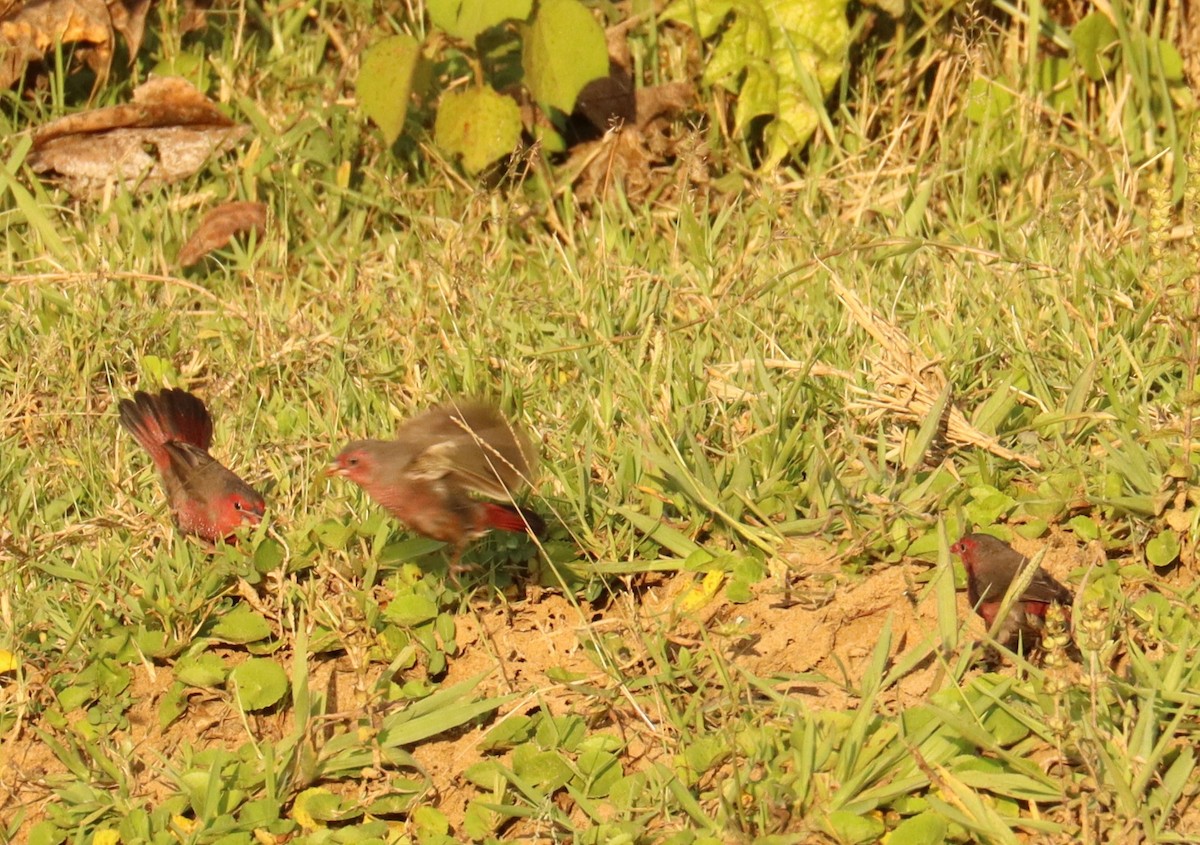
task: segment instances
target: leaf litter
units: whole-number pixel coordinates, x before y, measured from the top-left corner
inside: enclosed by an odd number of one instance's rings
[[[210,159],[232,149],[249,129],[233,121],[189,82],[179,77],[153,78],[134,90],[132,103],[95,109],[67,116],[47,123],[36,131],[29,163],[35,173],[58,178],[73,197],[95,196],[117,183],[131,190],[142,190],[183,180],[200,170]]]
[[[28,2],[14,1],[0,4],[0,87],[8,88],[23,77],[29,65],[40,60],[57,45],[81,45],[74,52],[95,72],[97,89],[107,80],[114,51],[114,35],[119,34],[124,38],[129,56],[136,56],[143,37],[146,16],[151,0],[35,0]]]

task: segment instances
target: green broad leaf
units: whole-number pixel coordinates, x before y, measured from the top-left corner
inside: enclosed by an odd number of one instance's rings
[[[420,44],[413,36],[401,34],[379,41],[364,52],[356,83],[357,97],[362,111],[379,126],[386,143],[390,145],[398,138],[403,128],[414,79],[420,59]]]
[[[750,602],[754,599],[754,593],[749,583],[745,581],[733,579],[727,583],[725,594],[727,599],[734,604],[744,604]]]
[[[702,573],[717,571],[728,571],[732,556],[727,555],[719,558],[702,548],[697,548],[688,554],[683,563],[683,570],[687,572]]]
[[[235,689],[239,704],[243,710],[253,711],[273,706],[281,700],[287,691],[288,681],[286,674],[282,667],[274,661],[266,658],[252,658],[235,667],[230,674],[229,683]]]
[[[840,78],[845,67],[850,41],[850,33],[844,0],[793,0],[789,2],[764,4],[772,23],[771,65],[779,75],[779,98],[775,119],[766,128],[764,135],[767,151],[762,167],[770,168],[806,144],[820,124],[822,116],[821,103],[830,94]]]
[[[1154,43],[1157,49],[1159,62],[1160,62],[1164,79],[1169,82],[1178,83],[1184,81],[1184,68],[1182,56],[1174,45],[1165,39],[1155,39]]]
[[[573,776],[573,770],[557,751],[539,751],[529,745],[521,745],[514,750],[512,758],[513,771],[521,778],[549,793],[568,784]]]
[[[183,714],[187,710],[186,685],[177,679],[169,688],[160,700],[158,708],[158,720],[160,729],[165,729]]]
[[[607,796],[613,787],[624,775],[619,758],[610,752],[600,750],[584,751],[580,754],[577,763],[580,774],[577,784],[589,798],[602,798]]]
[[[279,801],[268,798],[264,798],[246,802],[238,811],[238,821],[248,827],[262,827],[277,822],[281,817],[281,807]]]
[[[463,778],[485,792],[493,792],[502,786],[505,782],[504,769],[495,761],[491,759],[469,765],[462,773]]]
[[[688,4],[673,4],[667,12],[683,21],[709,26],[715,13],[734,13],[705,67],[704,80],[736,93],[735,126],[738,132],[747,135],[758,118],[770,117],[762,133],[766,152],[761,166],[768,169],[804,145],[823,120],[822,101],[829,95],[845,68],[850,39],[845,0],[750,0],[724,6],[697,3],[694,15]]]
[[[907,819],[899,824],[884,840],[889,845],[940,845],[946,841],[948,830],[948,822],[937,814],[927,811]]]
[[[291,814],[303,827],[313,828],[316,822],[340,821],[358,814],[348,810],[341,798],[324,788],[309,788],[300,793],[294,801]]]
[[[673,0],[661,14],[664,19],[672,20],[691,27],[703,38],[707,39],[713,37],[723,24],[734,5],[733,0]]]
[[[168,643],[166,631],[139,629],[134,636],[134,641],[141,652],[150,658],[167,658],[178,651],[178,643]]]
[[[972,122],[978,124],[992,124],[1008,120],[1014,103],[1014,95],[1008,88],[998,82],[980,78],[972,81],[969,86],[966,100],[965,115]]]
[[[738,96],[735,112],[735,126],[739,132],[743,132],[753,120],[765,115],[774,115],[778,107],[779,99],[779,77],[770,67],[764,59],[747,67]]]
[[[543,749],[559,749],[573,754],[586,736],[587,728],[586,724],[581,717],[576,716],[544,717],[537,726],[535,736],[536,744]]]
[[[528,18],[532,9],[532,0],[428,0],[426,6],[433,24],[456,39],[473,42],[480,33],[507,20],[524,20]]]
[[[411,594],[405,594],[397,597],[390,602],[385,612],[385,618],[401,627],[414,627],[435,619],[438,615],[438,607],[436,603],[423,595]]]
[[[411,817],[411,821],[418,830],[418,838],[421,839],[430,834],[445,836],[449,833],[449,820],[440,810],[428,805],[421,805],[414,810]]]
[[[487,86],[445,95],[439,105],[434,134],[436,144],[448,154],[461,156],[464,169],[474,175],[515,150],[520,139],[521,123],[519,108],[512,98],[502,95]]]
[[[1086,75],[1094,81],[1099,81],[1111,71],[1115,64],[1114,48],[1119,44],[1118,32],[1107,16],[1100,12],[1092,12],[1081,19],[1071,30],[1071,38],[1075,47],[1075,58]]]
[[[273,539],[267,538],[258,545],[254,552],[254,569],[261,574],[266,574],[278,569],[285,559],[285,552],[282,544]]]
[[[858,845],[858,843],[869,843],[878,842],[887,829],[878,818],[848,811],[838,810],[830,813],[825,817],[823,827],[836,841],[845,845]]]
[[[345,548],[349,540],[357,533],[354,527],[345,525],[334,519],[327,519],[312,526],[310,533],[313,538],[324,547],[339,549]]]
[[[490,802],[477,798],[470,800],[463,818],[462,830],[472,842],[482,841],[494,835],[505,818],[493,809]]]
[[[1076,87],[1072,84],[1075,73],[1074,65],[1065,57],[1050,56],[1037,63],[1038,85],[1049,107],[1061,113],[1073,112],[1077,105]]]
[[[1022,524],[1014,526],[1014,531],[1020,536],[1030,540],[1039,538],[1045,535],[1049,528],[1049,523],[1044,519],[1033,518]]]
[[[197,655],[183,657],[175,664],[175,676],[177,680],[191,687],[212,688],[222,685],[229,673],[229,669],[220,657],[208,652],[203,652]]]
[[[1078,536],[1083,540],[1088,541],[1093,541],[1099,539],[1100,535],[1100,527],[1094,518],[1082,515],[1078,515],[1068,521],[1067,526]]]
[[[971,501],[964,506],[963,510],[970,524],[979,527],[986,527],[994,524],[1000,516],[1008,513],[1016,504],[1016,500],[993,487],[986,485],[981,485],[970,489]]]
[[[561,153],[567,151],[567,143],[565,138],[551,126],[539,124],[532,129],[532,135],[545,152],[552,154]]]
[[[609,58],[603,29],[589,10],[576,0],[543,0],[532,23],[524,28],[522,60],[526,83],[536,101],[567,113],[573,111],[578,95],[589,82],[609,74]]]
[[[689,783],[693,783],[715,766],[728,758],[730,751],[728,744],[721,738],[710,736],[698,738],[687,746],[678,756],[677,761],[687,768],[678,774],[682,778],[686,776]]]
[[[410,811],[418,797],[418,792],[411,793],[396,792],[387,794],[374,799],[366,810],[371,816],[386,816],[403,814]]]
[[[981,719],[985,729],[1000,747],[1009,747],[1029,736],[1030,730],[1026,724],[1003,707],[994,707]]]
[[[440,613],[435,621],[434,629],[446,652],[451,655],[457,654],[459,649],[456,640],[457,627],[453,613]]]
[[[68,833],[48,821],[39,821],[28,830],[26,842],[30,845],[58,845],[66,840]]]
[[[1146,556],[1148,561],[1157,567],[1164,567],[1170,565],[1180,556],[1180,544],[1175,532],[1167,530],[1159,533],[1146,544]]]
[[[243,644],[259,641],[271,636],[271,626],[264,617],[245,605],[240,605],[220,618],[213,627],[210,635],[215,639],[230,643]]]
[[[480,751],[507,750],[519,744],[526,742],[533,736],[534,726],[531,717],[519,714],[515,714],[503,719],[485,735],[480,745]]]

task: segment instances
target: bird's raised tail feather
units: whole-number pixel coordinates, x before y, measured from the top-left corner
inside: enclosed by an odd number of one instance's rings
[[[171,459],[165,444],[172,442],[186,443],[206,451],[211,444],[213,429],[211,418],[202,401],[193,395],[181,389],[167,389],[154,396],[138,390],[132,400],[124,399],[119,402],[119,419],[121,424],[151,456],[156,466],[161,470],[170,465]]]

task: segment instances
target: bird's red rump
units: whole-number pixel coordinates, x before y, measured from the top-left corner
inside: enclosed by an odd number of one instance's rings
[[[1024,601],[1024,607],[1026,612],[1042,617],[1045,617],[1048,611],[1049,603],[1036,601]]]
[[[990,628],[994,622],[1001,605],[999,602],[993,603],[981,603],[978,608],[978,612],[985,622],[986,627]]]
[[[520,533],[531,532],[539,536],[544,529],[544,521],[537,514],[510,506],[502,505],[485,501],[482,505],[486,525],[497,529]]]

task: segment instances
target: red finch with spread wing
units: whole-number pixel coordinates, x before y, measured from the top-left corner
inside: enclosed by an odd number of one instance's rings
[[[423,535],[451,545],[451,571],[455,571],[465,545],[493,529],[541,534],[545,524],[539,515],[508,503],[513,493],[529,481],[535,454],[528,438],[488,405],[463,400],[431,409],[401,424],[394,441],[364,440],[351,442],[338,454],[327,472],[349,479],[411,529]],[[473,491],[501,502],[484,502],[470,496]]]
[[[951,551],[961,557],[967,573],[969,600],[990,630],[1001,607],[1003,598],[1013,581],[1020,577],[1029,560],[1003,541],[984,533],[971,533],[964,536],[951,547]],[[1027,653],[1040,645],[1047,611],[1052,603],[1070,608],[1073,598],[1071,591],[1039,567],[1025,591],[1014,601],[995,638],[1008,649],[1016,650],[1023,643]]]
[[[185,534],[195,535],[211,542],[228,539],[239,525],[259,523],[265,509],[264,499],[245,482],[209,454],[213,430],[212,420],[203,402],[195,396],[181,389],[168,389],[154,395],[137,390],[132,400],[124,399],[119,402],[119,421],[149,454],[162,479],[163,486],[177,526]]]

